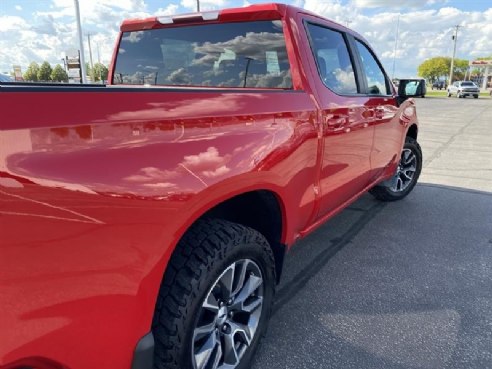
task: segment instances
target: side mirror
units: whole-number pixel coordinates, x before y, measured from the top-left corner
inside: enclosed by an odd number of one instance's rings
[[[424,79],[400,79],[398,89],[398,103],[400,104],[407,99],[411,97],[425,97],[426,91],[426,85]]]

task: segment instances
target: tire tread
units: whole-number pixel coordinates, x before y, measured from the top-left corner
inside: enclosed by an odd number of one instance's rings
[[[261,246],[269,261],[269,265],[275,277],[275,265],[273,253],[266,239],[258,232],[250,228],[223,220],[215,219],[203,219],[194,224],[183,237],[177,246],[170,260],[158,295],[152,328],[156,343],[154,369],[175,369],[182,368],[179,362],[180,350],[184,340],[183,334],[186,330],[185,318],[188,314],[188,308],[196,298],[207,273],[214,265],[225,258],[227,249],[231,247],[236,247],[242,243],[255,243]]]
[[[395,195],[395,193],[384,186],[376,186],[372,188],[369,192],[377,199],[381,201],[387,202],[400,200],[408,195],[413,189],[420,175],[421,166],[420,170],[417,174],[417,177],[413,185],[411,185],[411,188],[402,195]],[[411,144],[415,145],[422,162],[422,151],[420,146],[418,142],[413,138],[407,136],[405,142]]]

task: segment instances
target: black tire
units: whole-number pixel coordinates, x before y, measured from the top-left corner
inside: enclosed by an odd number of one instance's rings
[[[385,185],[379,185],[374,187],[369,191],[373,196],[379,200],[384,201],[394,201],[403,199],[405,197],[412,191],[416,184],[420,175],[422,168],[422,151],[420,146],[416,140],[410,137],[406,137],[405,143],[403,148],[402,155],[403,157],[403,151],[409,150],[415,155],[416,161],[416,169],[410,182],[406,188],[401,191],[396,191],[389,186]],[[401,157],[400,162],[404,159]]]
[[[447,92],[447,97],[451,97],[452,93],[451,95],[450,91]]]
[[[157,301],[152,328],[155,340],[154,369],[192,369],[196,367],[194,354],[192,350],[194,343],[194,332],[200,316],[205,298],[209,298],[213,287],[231,264],[246,259],[254,261],[261,271],[263,279],[261,312],[258,325],[250,343],[244,352],[236,368],[241,369],[249,368],[251,360],[268,323],[274,296],[275,284],[275,265],[272,251],[266,239],[258,232],[248,227],[222,220],[200,220],[185,234],[173,254],[166,270]]]
[[[477,95],[473,95],[476,100],[479,96]]]

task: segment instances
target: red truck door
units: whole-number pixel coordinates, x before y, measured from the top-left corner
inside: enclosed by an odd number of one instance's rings
[[[373,142],[373,134],[374,130],[370,123],[373,112],[366,106],[367,98],[360,94],[361,84],[355,72],[354,58],[349,50],[349,42],[347,37],[343,32],[324,24],[315,17],[304,22],[312,53],[308,56],[313,72],[313,83],[316,87],[323,126],[323,154],[320,178],[320,190],[321,194],[318,215],[319,219],[329,214],[351,199],[368,185],[371,170],[370,163],[370,154]]]
[[[377,179],[391,163],[394,163],[399,157],[401,150],[403,129],[396,118],[397,111],[396,100],[393,89],[390,82],[377,58],[370,49],[364,42],[357,39],[353,39],[354,48],[359,56],[361,70],[364,74],[363,87],[368,98],[367,105],[371,112],[371,123],[374,127],[374,141],[371,153],[371,164],[372,172],[371,179]]]

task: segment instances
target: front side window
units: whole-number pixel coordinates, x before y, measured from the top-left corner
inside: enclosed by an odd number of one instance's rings
[[[120,43],[113,80],[113,84],[120,84],[229,87],[252,88],[274,88],[287,89],[292,88],[290,69],[281,21],[257,21],[253,22],[210,24],[129,32],[124,32]]]
[[[307,23],[307,28],[309,33],[311,45],[318,69],[320,77],[325,85],[333,91],[339,94],[355,94],[358,92],[354,70],[344,37],[341,33],[315,24]]]
[[[392,95],[384,73],[373,54],[371,52],[364,44],[357,40],[356,41],[357,48],[361,59],[363,68],[365,72],[367,82],[368,90],[368,94],[373,95]]]

